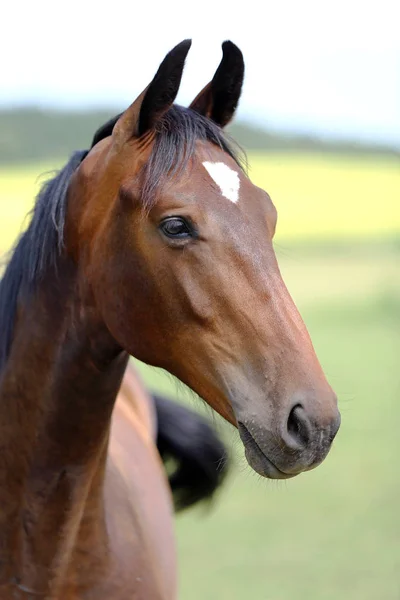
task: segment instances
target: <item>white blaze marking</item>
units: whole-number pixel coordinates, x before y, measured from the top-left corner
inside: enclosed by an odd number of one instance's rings
[[[234,203],[238,202],[239,196],[240,181],[238,173],[222,162],[218,162],[214,163],[206,161],[203,165],[211,177],[221,190],[222,195]]]

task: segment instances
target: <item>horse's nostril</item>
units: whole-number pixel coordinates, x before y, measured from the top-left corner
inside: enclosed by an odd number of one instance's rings
[[[290,446],[299,449],[305,448],[309,444],[311,436],[311,424],[301,404],[296,404],[290,412],[287,423],[287,436],[285,436]]]

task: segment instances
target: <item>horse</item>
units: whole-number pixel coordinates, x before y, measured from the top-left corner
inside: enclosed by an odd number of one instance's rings
[[[272,243],[278,214],[269,195],[249,181],[240,153],[224,130],[235,114],[244,80],[244,57],[235,43],[224,41],[222,58],[214,76],[186,109],[175,102],[191,40],[182,41],[166,55],[152,81],[129,107],[97,132],[90,150],[74,153],[62,170],[40,191],[30,224],[15,249],[0,285],[0,440],[0,586],[2,600],[14,598],[174,600],[177,596],[172,496],[157,445],[156,407],[128,362],[129,356],[164,369],[181,380],[238,430],[249,466],[266,479],[289,479],[322,463],[341,424],[337,399],[324,374],[303,321],[281,277]],[[194,434],[190,427],[180,431],[181,445],[190,444]],[[173,417],[167,429],[173,438]]]

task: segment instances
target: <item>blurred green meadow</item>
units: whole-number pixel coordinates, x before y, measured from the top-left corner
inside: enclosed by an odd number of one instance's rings
[[[249,156],[251,179],[269,192],[277,207],[279,216],[275,246],[283,276],[306,322],[327,377],[338,394],[343,424],[329,456],[319,468],[285,483],[262,480],[247,467],[237,433],[215,416],[170,376],[158,370],[139,365],[149,386],[174,396],[210,416],[229,447],[235,463],[228,481],[211,508],[194,508],[176,519],[182,600],[242,600],[247,597],[257,600],[400,600],[400,474],[398,463],[400,452],[400,170],[395,158],[344,156],[325,154],[270,153]],[[35,165],[0,169],[0,254],[11,246],[41,182],[40,173],[56,165]]]

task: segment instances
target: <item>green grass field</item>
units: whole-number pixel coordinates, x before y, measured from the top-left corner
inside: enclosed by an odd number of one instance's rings
[[[251,177],[269,192],[278,207],[279,217],[276,248],[284,278],[303,315],[328,378],[339,395],[343,424],[330,455],[321,467],[286,483],[264,481],[247,468],[237,434],[215,417],[215,423],[232,451],[235,464],[228,482],[209,512],[200,507],[177,518],[177,529],[182,600],[291,600],[400,600],[400,520],[399,516],[400,482],[399,468],[400,368],[400,168],[389,160],[287,155],[250,156]],[[21,218],[31,205],[36,176],[43,167],[0,171],[0,251],[8,248],[20,227]],[[139,365],[149,385],[186,401],[190,406],[205,410],[182,386],[160,371]]]

